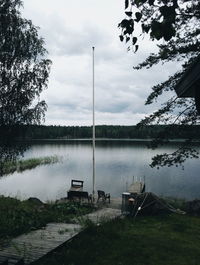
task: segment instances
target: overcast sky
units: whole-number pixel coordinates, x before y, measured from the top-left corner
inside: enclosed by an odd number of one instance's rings
[[[23,16],[32,20],[35,25],[40,27],[40,35],[45,39],[46,47],[49,53],[49,57],[53,63],[50,76],[48,89],[40,96],[45,99],[48,105],[48,110],[46,114],[46,124],[57,125],[92,125],[92,46],[95,46],[95,78],[96,124],[133,125],[140,121],[141,118],[154,110],[157,106],[144,106],[145,98],[149,94],[151,86],[167,78],[174,70],[174,66],[170,65],[166,67],[158,66],[152,69],[139,71],[133,70],[132,66],[143,60],[148,54],[154,50],[153,44],[147,40],[136,55],[126,50],[126,46],[120,42],[118,37],[120,33],[117,25],[123,18],[124,0],[78,0],[74,1],[64,0],[24,0]]]

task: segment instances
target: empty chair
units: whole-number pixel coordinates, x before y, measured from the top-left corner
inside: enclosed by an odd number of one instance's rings
[[[110,204],[110,193],[105,193],[104,191],[100,190],[96,191],[98,192],[98,196],[97,203],[101,198],[103,202],[105,202],[107,198]]]
[[[78,180],[73,180],[72,178],[71,182],[71,186],[70,190],[78,190],[82,191],[83,189],[83,185],[84,181]]]

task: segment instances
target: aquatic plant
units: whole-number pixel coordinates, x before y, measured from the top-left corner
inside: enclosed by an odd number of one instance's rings
[[[60,162],[62,160],[61,157],[54,155],[55,156],[50,156],[35,158],[28,159],[24,160],[12,161],[5,162],[2,169],[2,175],[6,175],[11,174],[17,171],[18,172],[22,172],[26,170],[29,170],[41,165],[52,164]]]

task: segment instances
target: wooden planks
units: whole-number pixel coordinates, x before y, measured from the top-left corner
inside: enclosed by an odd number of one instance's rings
[[[133,185],[132,183],[128,189],[128,192],[133,193],[141,193],[143,189],[144,185],[144,183],[137,181],[138,182],[134,182]]]
[[[0,255],[0,265],[8,265],[8,259],[5,257],[1,257]]]
[[[7,255],[5,256],[0,256],[0,265],[24,265],[24,260],[21,258],[17,256],[11,255],[7,256]]]
[[[70,240],[78,234],[83,229],[79,222],[77,217],[72,224],[58,223],[50,223],[43,229],[39,229],[31,232],[27,234],[22,235],[14,239],[10,242],[8,247],[0,251],[0,257],[2,257],[2,264],[0,261],[0,265],[26,265],[31,264],[54,250]],[[81,217],[83,221],[88,219],[95,223],[99,223],[102,221],[106,221],[114,219],[121,216],[121,210],[117,209],[109,208],[104,208],[94,212]]]
[[[0,256],[4,257],[10,260],[13,259],[17,260],[24,259],[24,264],[29,264],[37,260],[50,252],[63,244],[72,238],[80,232],[81,228],[80,224],[72,224],[54,223],[50,223],[44,229],[40,229],[20,236],[12,240],[7,248],[1,251],[0,252]]]

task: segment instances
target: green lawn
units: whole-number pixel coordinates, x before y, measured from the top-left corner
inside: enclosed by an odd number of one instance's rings
[[[127,218],[110,222],[97,227],[91,225],[88,229],[81,233],[78,237],[58,251],[37,263],[37,265],[58,265],[62,264],[71,265],[142,265],[200,265],[200,218],[173,214],[153,217],[138,217],[134,220],[131,218]]]

